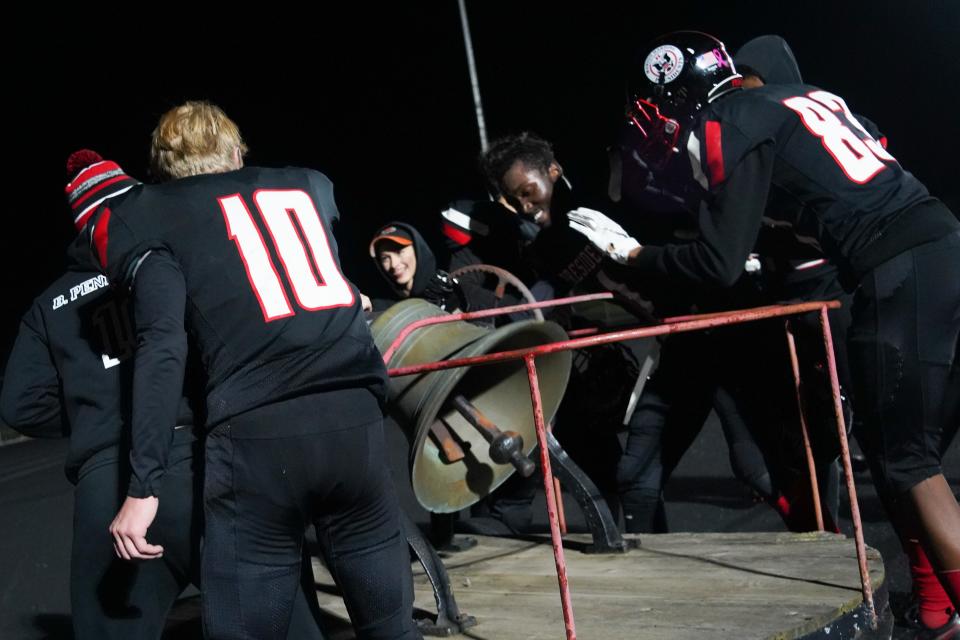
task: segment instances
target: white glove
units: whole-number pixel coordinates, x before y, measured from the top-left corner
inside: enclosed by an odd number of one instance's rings
[[[620,225],[599,211],[581,207],[567,213],[570,228],[586,236],[590,242],[604,252],[612,259],[621,264],[627,264],[630,255],[633,251],[641,246],[639,242],[628,234]]]

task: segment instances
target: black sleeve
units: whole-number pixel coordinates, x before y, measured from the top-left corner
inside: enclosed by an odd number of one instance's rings
[[[61,409],[60,384],[58,372],[53,361],[47,340],[44,320],[39,305],[35,304],[23,318],[14,345],[7,362],[0,400],[0,415],[7,425],[25,435],[32,437],[60,437],[65,435]]]
[[[633,265],[645,272],[684,279],[700,284],[732,286],[744,272],[744,264],[757,238],[769,191],[774,159],[772,143],[765,143],[747,152],[726,181],[720,186],[711,199],[702,201],[698,218],[700,237],[692,243],[680,245],[643,246]]]
[[[326,175],[312,170],[309,174],[309,180],[313,193],[310,195],[316,200],[315,204],[319,207],[321,216],[327,220],[331,227],[335,227],[340,220],[340,213],[334,197],[334,187],[332,182]]]
[[[100,207],[83,231],[88,240],[95,262],[113,285],[129,290],[132,286],[136,272],[143,257],[152,247],[150,243],[141,241],[121,215],[115,213],[105,205]]]
[[[481,263],[483,262],[475,253],[469,245],[456,245],[450,252],[450,258],[447,265],[447,271],[452,272],[463,267]]]
[[[186,290],[184,278],[178,263],[165,251],[152,251],[140,262],[133,285],[135,321],[137,336],[134,376],[131,466],[132,470],[128,495],[140,498],[156,495],[166,466],[182,393],[187,350],[187,340],[184,325]]]

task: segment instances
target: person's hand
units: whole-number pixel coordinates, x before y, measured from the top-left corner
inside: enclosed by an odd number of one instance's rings
[[[163,546],[149,544],[146,539],[147,530],[156,517],[159,501],[157,497],[137,498],[128,496],[110,526],[109,530],[114,539],[114,545],[117,555],[125,560],[140,559],[153,559],[160,558],[163,553]]]
[[[362,309],[365,312],[372,312],[372,303],[370,298],[361,292],[360,294]]]
[[[617,223],[599,211],[581,207],[568,212],[567,216],[570,228],[584,235],[597,247],[618,263],[627,264],[633,252],[641,247],[640,243],[632,237]]]
[[[421,295],[422,298],[445,311],[451,311],[456,305],[456,294],[457,280],[442,270],[438,270],[426,285]]]

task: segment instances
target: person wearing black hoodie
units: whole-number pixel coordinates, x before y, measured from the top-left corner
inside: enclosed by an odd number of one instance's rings
[[[420,233],[411,225],[400,222],[390,222],[376,232],[369,246],[369,254],[374,260],[389,289],[389,294],[371,299],[374,312],[382,311],[398,301],[410,298],[421,298],[445,311],[467,311],[467,302],[458,281],[443,270],[438,269],[434,254]]]
[[[167,612],[182,589],[196,579],[199,532],[186,524],[192,520],[194,483],[193,450],[196,443],[194,413],[185,397],[181,402],[176,426],[171,425],[172,452],[170,473],[164,485],[165,507],[158,520],[156,537],[163,539],[166,551],[163,562],[139,565],[116,559],[107,529],[126,489],[129,405],[135,337],[128,298],[110,286],[107,280],[90,261],[88,248],[79,240],[68,250],[68,270],[41,294],[24,317],[7,365],[0,404],[3,420],[25,435],[43,437],[70,436],[65,470],[68,479],[75,485],[70,587],[73,629],[76,638],[157,638],[161,635]],[[82,230],[96,205],[109,205],[138,183],[113,162],[102,160],[95,152],[83,151],[71,155],[67,167],[72,179],[65,189],[77,230]]]

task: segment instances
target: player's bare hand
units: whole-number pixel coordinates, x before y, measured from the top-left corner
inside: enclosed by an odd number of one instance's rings
[[[362,309],[365,312],[372,312],[372,303],[370,298],[361,292],[360,294]]]
[[[159,501],[157,497],[137,498],[128,496],[110,526],[109,530],[114,540],[114,546],[118,556],[126,560],[139,559],[143,560],[160,558],[163,553],[163,546],[153,545],[147,542],[146,537],[148,529],[156,517]]]

